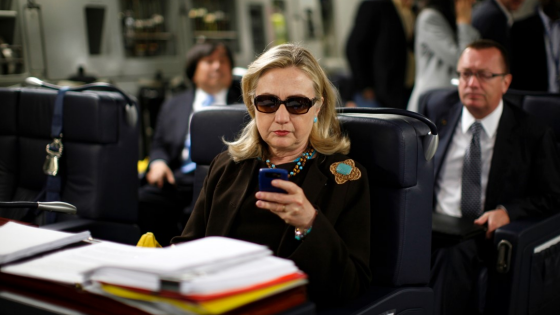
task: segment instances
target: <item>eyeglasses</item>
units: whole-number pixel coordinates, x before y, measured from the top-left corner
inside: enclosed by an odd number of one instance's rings
[[[315,103],[319,98],[308,99],[310,98],[299,96],[295,96],[289,97],[284,100],[279,99],[277,96],[271,95],[259,95],[254,98],[254,104],[256,108],[259,112],[266,113],[275,113],[279,109],[281,104],[284,104],[286,108],[289,113],[297,115],[306,114],[309,110]]]
[[[474,72],[470,71],[458,71],[457,74],[460,78],[460,79],[465,81],[469,81],[472,76],[475,76],[478,80],[483,81],[488,81],[494,78],[500,76],[504,76],[508,74],[506,73],[493,73],[485,71]]]

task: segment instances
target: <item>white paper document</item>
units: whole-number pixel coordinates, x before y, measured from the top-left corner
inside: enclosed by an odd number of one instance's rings
[[[108,264],[112,264],[116,261],[130,259],[131,256],[140,259],[144,256],[155,255],[156,248],[142,248],[142,251],[138,251],[136,247],[116,243],[106,242],[101,242],[61,251],[32,260],[17,264],[10,265],[0,268],[2,272],[47,280],[72,284],[79,283],[83,283],[83,274],[88,271]]]
[[[217,269],[211,272],[200,272],[189,275],[189,279],[182,281],[181,277],[186,275],[177,274],[178,289],[179,293],[186,295],[191,294],[215,294],[271,281],[281,277],[299,272],[293,261],[272,256],[265,256],[256,258],[231,266]],[[93,272],[90,279],[95,281],[128,287],[139,288],[156,292],[160,290],[160,275],[154,273],[142,272],[120,268],[111,268],[101,267]]]
[[[87,272],[102,267],[119,267],[123,269],[131,269],[150,272],[160,275],[175,275],[179,272],[194,270],[198,272],[203,272],[242,260],[247,260],[268,255],[272,252],[264,246],[222,237],[208,237],[202,239],[164,248],[147,248],[108,242],[102,242],[62,251],[19,264],[15,264],[3,267],[1,271],[7,273],[67,283],[83,283]]]
[[[8,222],[0,227],[0,265],[19,259],[34,255],[43,252],[55,249],[87,239],[91,236],[89,231],[78,233],[73,233],[50,230],[21,224],[13,222]]]

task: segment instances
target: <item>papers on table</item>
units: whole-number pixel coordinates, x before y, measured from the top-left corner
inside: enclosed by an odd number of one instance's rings
[[[221,237],[208,237],[170,247],[162,248],[137,247],[109,242],[101,242],[61,251],[32,260],[5,266],[0,270],[5,273],[71,284],[80,283],[87,291],[108,296],[127,304],[135,306],[155,314],[168,312],[186,314],[220,314],[268,298],[280,297],[280,294],[289,294],[293,290],[301,290],[307,282],[307,276],[298,269],[292,261],[272,256],[272,252],[267,247],[243,241]],[[306,293],[302,293],[299,300],[290,300],[294,303],[303,303]]]
[[[0,227],[0,265],[5,264],[23,258],[58,248],[87,239],[91,236],[89,231],[78,233],[70,233],[44,229],[12,222],[8,222]]]
[[[147,301],[149,306],[169,311],[169,307],[180,314],[221,314],[237,308],[302,286],[307,283],[307,277],[296,267],[292,261],[271,256],[264,256],[208,273],[191,274],[183,279],[176,282],[176,286],[158,286],[161,279],[155,274],[149,274],[145,272],[132,272],[123,268],[99,268],[92,272],[90,277],[91,283],[86,289],[92,292],[103,294],[135,306],[145,309]],[[154,291],[154,287],[160,288]]]
[[[165,248],[152,248],[140,247],[108,242],[102,242],[62,251],[26,262],[3,267],[2,272],[66,283],[83,283],[85,274],[89,271],[102,267],[122,268],[139,272],[143,271],[161,276],[175,276],[179,273],[188,271],[200,273],[209,272],[214,269],[271,254],[270,250],[263,246],[247,242],[220,237],[210,237]]]
[[[104,294],[121,301],[125,301],[130,305],[145,309],[141,304],[148,302],[150,306],[163,310],[175,309],[173,313],[186,314],[221,314],[256,301],[300,287],[307,283],[304,275],[298,279],[290,280],[240,293],[236,293],[213,299],[201,301],[195,301],[184,298],[175,298],[147,293],[143,293],[136,290],[128,289],[117,286],[96,283],[87,289],[92,292],[100,294]]]
[[[86,289],[94,293],[103,294],[146,310],[146,305],[173,313],[178,312],[182,314],[220,314],[240,307],[296,288],[300,288],[307,283],[307,276],[296,267],[293,261],[272,256],[270,251],[263,246],[227,238],[211,237],[179,245],[174,250],[149,260],[138,260],[131,264],[104,266],[95,269],[87,274],[88,285]],[[160,265],[154,260],[167,259],[163,256],[174,259],[174,268]],[[184,255],[182,259],[178,259],[178,251],[188,247],[190,255]]]
[[[193,272],[179,273],[173,278],[162,276],[156,272],[146,272],[131,270],[125,267],[102,267],[93,271],[89,278],[94,281],[119,286],[138,289],[148,292],[169,291],[171,296],[184,296],[196,300],[205,300],[215,298],[234,293],[253,290],[255,285],[265,284],[270,286],[278,279],[295,275],[287,280],[302,279],[301,273],[292,261],[271,256],[264,256],[230,266],[226,266],[209,272]],[[167,287],[161,287],[162,280],[167,282]],[[174,282],[175,286],[168,284]]]
[[[120,261],[130,260],[132,256],[135,259],[140,259],[153,255],[157,255],[157,248],[141,248],[140,252],[137,248],[132,246],[109,242],[101,242],[61,251],[18,264],[14,264],[3,267],[1,271],[6,273],[70,284],[82,284],[84,281],[84,274],[93,269]]]

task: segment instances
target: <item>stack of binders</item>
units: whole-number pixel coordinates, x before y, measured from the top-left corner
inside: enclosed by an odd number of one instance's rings
[[[158,255],[140,260],[134,259],[100,267],[87,273],[86,280],[90,291],[108,296],[151,313],[180,314],[224,314],[247,313],[251,308],[258,309],[260,314],[277,313],[306,302],[305,286],[308,278],[290,260],[274,257],[269,249],[263,246],[242,241],[219,237],[209,237],[168,248],[161,249]]]

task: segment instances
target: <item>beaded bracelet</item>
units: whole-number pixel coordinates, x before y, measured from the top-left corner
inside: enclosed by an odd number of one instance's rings
[[[317,209],[316,211],[313,218],[312,219],[309,228],[305,229],[295,228],[295,239],[299,241],[303,240],[311,231],[312,229],[312,225],[317,215],[318,211]]]
[[[306,230],[302,230],[298,228],[295,228],[295,239],[299,241],[302,240],[311,232],[312,228],[313,227],[310,227]]]

